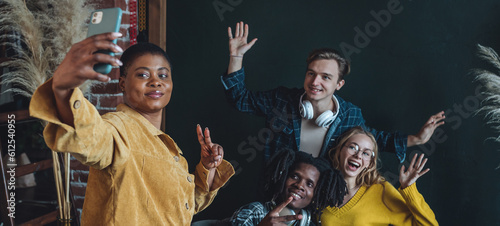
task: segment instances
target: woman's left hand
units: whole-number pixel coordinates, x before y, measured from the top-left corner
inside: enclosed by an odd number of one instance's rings
[[[401,189],[403,189],[411,185],[416,182],[417,179],[429,171],[431,170],[428,168],[424,170],[423,169],[428,159],[426,157],[424,160],[424,154],[421,154],[417,162],[417,154],[415,154],[413,158],[407,171],[405,173],[405,166],[403,165],[400,170],[399,180],[401,185]]]
[[[201,161],[204,167],[209,170],[214,169],[221,164],[224,154],[222,146],[218,144],[212,143],[210,136],[210,132],[207,127],[203,132],[200,125],[197,125],[197,132],[198,138],[201,148]]]

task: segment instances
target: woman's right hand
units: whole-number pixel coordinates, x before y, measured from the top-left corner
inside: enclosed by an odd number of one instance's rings
[[[231,56],[236,56],[241,57],[254,45],[258,38],[254,38],[251,42],[247,43],[248,36],[249,32],[249,29],[248,24],[244,24],[243,22],[238,22],[236,26],[234,37],[233,36],[232,32],[231,27],[228,27],[229,47],[229,51]]]
[[[57,94],[59,92],[69,91],[83,84],[87,80],[96,80],[104,82],[111,80],[108,76],[99,73],[93,70],[93,66],[98,63],[106,63],[115,66],[119,66],[122,64],[120,60],[113,56],[106,54],[92,54],[99,50],[109,50],[116,53],[124,51],[120,47],[111,41],[122,36],[122,33],[106,33],[89,37],[73,45],[61,63],[54,72],[52,84],[53,91]]]

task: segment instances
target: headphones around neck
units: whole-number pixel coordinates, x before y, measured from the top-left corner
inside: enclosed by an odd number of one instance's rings
[[[311,215],[308,210],[302,209],[300,213],[302,215],[302,219],[298,221],[294,220],[292,221],[284,222],[286,225],[290,226],[294,225],[295,226],[309,226],[311,221]],[[296,215],[295,211],[291,210],[286,207],[279,213],[279,216],[294,215]],[[275,207],[274,205],[273,209]]]
[[[313,107],[310,101],[306,100],[303,100],[303,96],[307,93],[303,93],[300,98],[299,109],[301,116],[306,119],[312,119],[314,116],[314,112]],[[330,126],[333,122],[336,116],[331,110],[327,110],[319,115],[315,121],[315,124],[321,127],[325,127],[326,128]],[[334,98],[333,95],[332,98]]]

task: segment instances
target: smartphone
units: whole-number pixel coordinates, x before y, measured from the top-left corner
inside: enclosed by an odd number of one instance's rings
[[[119,32],[121,22],[122,14],[122,10],[119,8],[108,8],[96,10],[91,13],[90,24],[89,22],[87,37],[93,36],[93,35],[105,33],[110,32]],[[110,64],[99,63],[99,64],[94,65],[94,70],[99,73],[103,74],[107,74],[111,71],[112,67]],[[114,57],[114,53],[108,50],[100,50],[94,53],[101,53],[108,54]],[[117,38],[112,42],[116,44]]]

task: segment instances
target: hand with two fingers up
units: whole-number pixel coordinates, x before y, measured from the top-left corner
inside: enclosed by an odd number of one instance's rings
[[[198,140],[200,144],[201,148],[201,161],[204,167],[209,170],[213,170],[220,165],[223,159],[224,153],[223,148],[220,144],[212,143],[209,130],[207,127],[203,132],[200,125],[197,125],[197,130]]]
[[[293,200],[293,197],[290,197],[272,210],[266,215],[258,225],[261,226],[271,226],[277,225],[284,226],[289,225],[286,223],[295,220],[301,220],[303,216],[299,214],[297,215],[291,215],[281,216],[279,215],[282,210]]]

